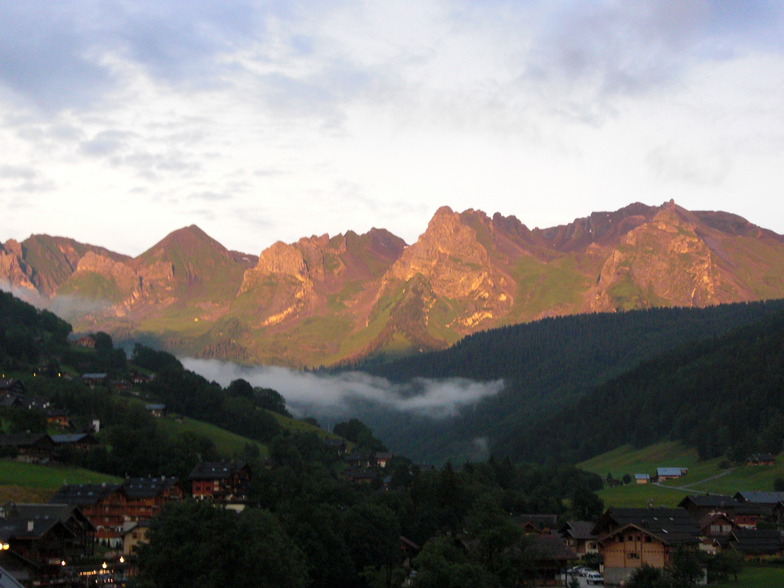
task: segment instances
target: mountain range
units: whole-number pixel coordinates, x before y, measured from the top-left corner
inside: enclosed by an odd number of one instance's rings
[[[177,230],[135,258],[62,237],[35,234],[20,243],[11,239],[0,245],[0,286],[69,320],[77,331],[107,331],[118,341],[133,338],[179,354],[251,363],[309,367],[352,364],[445,348],[473,332],[555,316],[659,307],[695,307],[784,297],[784,237],[728,212],[690,212],[671,201],[656,207],[635,203],[614,212],[598,212],[563,226],[530,229],[516,218],[470,210],[458,213],[445,206],[436,212],[422,235],[411,245],[386,230],[306,237],[289,244],[278,242],[255,255],[230,251],[194,225]]]

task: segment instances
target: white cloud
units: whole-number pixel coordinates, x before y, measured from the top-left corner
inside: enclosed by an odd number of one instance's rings
[[[247,367],[215,360],[204,360],[187,358],[182,361],[185,367],[225,386],[235,379],[243,379],[255,386],[271,388],[283,395],[289,407],[302,414],[313,415],[345,416],[352,414],[352,404],[358,403],[383,409],[400,411],[434,419],[440,419],[457,416],[462,410],[500,392],[504,387],[503,381],[479,382],[457,378],[435,380],[418,378],[405,384],[394,384],[385,379],[358,372],[347,372],[334,375],[328,375],[296,371],[280,367]]]

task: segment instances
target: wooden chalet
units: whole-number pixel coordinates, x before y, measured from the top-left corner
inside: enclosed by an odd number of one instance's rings
[[[49,501],[50,504],[63,504],[78,506],[96,529],[96,538],[111,547],[117,547],[121,540],[121,531],[124,520],[127,499],[120,490],[122,485],[118,484],[99,483],[101,484],[75,484],[62,486]]]
[[[46,409],[44,412],[47,423],[63,429],[68,429],[71,425],[69,411],[65,409],[60,409],[51,407]]]
[[[0,509],[0,543],[7,544],[9,549],[0,550],[0,565],[18,581],[27,585],[42,586],[62,585],[61,570],[65,563],[92,555],[95,542],[95,529],[78,507],[59,504],[9,504]]]
[[[558,517],[554,514],[520,514],[511,517],[512,522],[522,529],[525,534],[549,534],[557,529],[558,521]]]
[[[393,454],[388,452],[375,452],[372,459],[374,467],[382,468],[386,468],[390,461],[393,457]]]
[[[27,395],[27,391],[26,387],[22,381],[18,379],[6,378],[0,378],[0,395],[4,395],[11,394],[21,396]]]
[[[517,546],[512,548],[512,552],[519,551],[521,559],[533,561],[533,565],[527,572],[528,579],[536,586],[562,586],[561,573],[568,565],[579,557],[564,541],[560,536],[550,533],[530,535]]]
[[[692,549],[697,549],[700,530],[694,517],[685,509],[677,508],[610,508],[600,517],[592,531],[598,536],[599,552],[604,557],[604,579],[609,584],[619,584],[626,581],[635,570],[645,565],[661,569],[669,563],[671,554],[674,549],[681,546]]]
[[[108,382],[108,374],[104,373],[85,373],[80,376],[82,381],[85,385],[92,386],[100,385],[104,384]]]
[[[560,527],[558,532],[561,537],[569,548],[575,552],[579,557],[589,554],[598,553],[598,537],[592,532],[596,523],[588,521],[567,521]]]
[[[758,454],[754,454],[750,456],[746,459],[746,466],[767,466],[774,465],[776,462],[775,456],[769,453],[760,453]]]
[[[688,468],[680,467],[659,467],[654,478],[654,482],[660,482],[662,481],[678,479],[688,474]]]
[[[700,549],[711,554],[715,554],[727,548],[729,536],[732,532],[740,528],[726,513],[719,512],[704,515],[698,522],[700,530]]]
[[[242,502],[247,499],[248,488],[251,478],[251,471],[247,463],[229,462],[200,462],[194,469],[188,477],[192,485],[192,496],[197,499],[208,499],[220,502]]]
[[[146,404],[145,409],[153,416],[157,418],[161,418],[166,416],[167,412],[167,408],[165,404],[154,403],[150,404]]]
[[[349,468],[367,468],[371,466],[373,461],[373,454],[369,451],[355,451],[344,455],[344,461]]]
[[[164,476],[152,478],[127,478],[120,489],[126,498],[126,507],[124,515],[126,521],[140,521],[154,518],[166,503],[183,500],[183,492],[177,483],[177,478]]]
[[[95,436],[91,433],[74,433],[72,434],[64,434],[52,435],[50,436],[55,445],[55,449],[61,449],[66,447],[75,449],[80,451],[89,449],[99,444],[99,442]]]
[[[719,512],[730,514],[740,505],[732,496],[724,495],[714,495],[707,494],[703,495],[691,495],[687,496],[680,501],[677,506],[686,510],[692,514],[697,520],[708,514]]]
[[[54,450],[55,445],[50,436],[44,433],[19,433],[13,434],[0,435],[0,449],[15,449],[17,456],[17,460],[30,462],[41,461],[45,461],[51,458]]]
[[[68,485],[61,487],[55,495],[50,499],[50,503],[62,503],[80,506],[87,517],[96,528],[97,538],[116,548],[121,542],[126,523],[152,519],[160,511],[165,503],[182,500],[183,493],[175,478],[169,477],[146,478],[126,478],[122,484],[96,484]]]

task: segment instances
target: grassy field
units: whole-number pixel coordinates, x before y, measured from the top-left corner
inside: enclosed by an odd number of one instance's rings
[[[56,465],[47,465],[31,464],[6,460],[1,460],[0,465],[0,504],[10,501],[19,502],[46,502],[59,487],[65,484],[77,484],[111,482],[119,482],[119,478],[87,470]]]
[[[156,421],[161,430],[169,434],[176,434],[188,431],[208,437],[214,442],[217,450],[220,454],[230,457],[240,453],[247,444],[254,444],[258,446],[262,455],[268,455],[268,449],[266,445],[257,442],[249,438],[236,434],[212,424],[184,417],[182,422],[178,422],[170,418],[161,418]]]
[[[784,567],[760,566],[747,566],[739,576],[737,581],[731,581],[710,585],[714,588],[779,588],[784,585]]]
[[[695,450],[674,442],[666,442],[639,449],[628,446],[624,446],[581,463],[578,467],[598,474],[604,478],[610,473],[615,479],[621,479],[626,474],[647,473],[653,475],[658,467],[685,467],[689,469],[688,475],[678,480],[664,482],[661,486],[632,484],[614,488],[606,488],[598,493],[608,506],[628,507],[647,506],[650,500],[657,506],[674,506],[688,494],[701,493],[724,494],[731,495],[742,490],[772,490],[775,478],[784,478],[784,462],[772,466],[752,467],[737,464],[725,469],[719,468],[720,458],[700,462]]]

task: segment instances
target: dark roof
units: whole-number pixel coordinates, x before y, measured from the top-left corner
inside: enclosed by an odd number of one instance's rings
[[[752,491],[741,491],[734,494],[735,499],[741,501],[759,504],[767,504],[774,505],[780,501],[784,501],[784,492]]]
[[[19,395],[12,394],[0,395],[0,407],[4,407],[21,406],[24,404],[22,399]]]
[[[730,536],[730,544],[738,551],[750,554],[772,554],[780,552],[784,546],[782,543],[782,537],[780,531],[773,529],[737,529],[732,532]]]
[[[24,433],[18,433],[16,434],[12,434],[0,435],[0,446],[22,447],[43,446],[52,446],[53,444],[52,439],[46,434],[42,433],[38,434]]]
[[[713,513],[711,514],[706,514],[698,521],[698,525],[702,532],[706,532],[707,535],[710,535],[710,526],[718,520],[722,520],[728,522],[732,528],[737,528],[735,524],[729,516],[722,513]]]
[[[85,528],[93,530],[95,529],[77,507],[64,504],[14,504],[5,509],[5,516],[0,521],[0,535],[6,539],[15,539],[19,540],[40,538],[56,526],[61,525],[67,530],[68,526],[64,524],[70,519],[75,518]]]
[[[9,391],[16,393],[22,393],[22,394],[26,392],[26,388],[23,382],[18,379],[5,378],[0,380],[0,391],[5,392]]]
[[[602,515],[592,531],[600,537],[605,537],[613,534],[618,530],[633,526],[654,536],[665,543],[672,544],[695,543],[700,533],[700,529],[695,518],[687,510],[680,508],[611,508]]]
[[[147,498],[154,497],[175,485],[178,480],[173,477],[159,477],[155,478],[127,478],[122,487],[122,491],[130,498]]]
[[[226,479],[238,473],[243,469],[248,467],[247,464],[240,462],[200,462],[194,469],[188,477],[189,480],[203,480]]]
[[[96,503],[120,489],[121,485],[119,484],[99,483],[101,484],[74,484],[62,486],[49,501],[50,504],[65,504],[81,506],[88,506]]]
[[[682,499],[677,506],[682,508],[686,507],[689,503],[701,508],[733,508],[738,506],[738,502],[733,497],[725,495],[691,495]]]
[[[45,504],[14,504],[11,508],[12,513],[22,519],[28,520],[32,518],[56,518],[64,523],[73,518],[77,520],[84,526],[94,529],[88,518],[86,517],[78,506],[67,504],[47,503]]]
[[[533,535],[531,548],[534,550],[534,556],[537,561],[548,560],[554,560],[565,561],[577,559],[579,557],[573,550],[568,547],[560,537],[554,534],[546,534],[544,535]]]
[[[755,454],[750,456],[747,461],[757,462],[764,461],[775,461],[775,456],[770,453],[761,453],[759,454]]]
[[[566,535],[579,540],[585,540],[596,539],[596,536],[593,532],[595,523],[588,521],[567,521],[561,528],[562,535]]]
[[[69,434],[49,435],[55,444],[85,443],[96,444],[98,443],[97,439],[90,433],[79,433],[75,434]]]
[[[539,528],[547,527],[554,528],[557,524],[558,517],[554,514],[519,514],[511,517],[512,522],[520,526],[524,526],[529,524]]]

